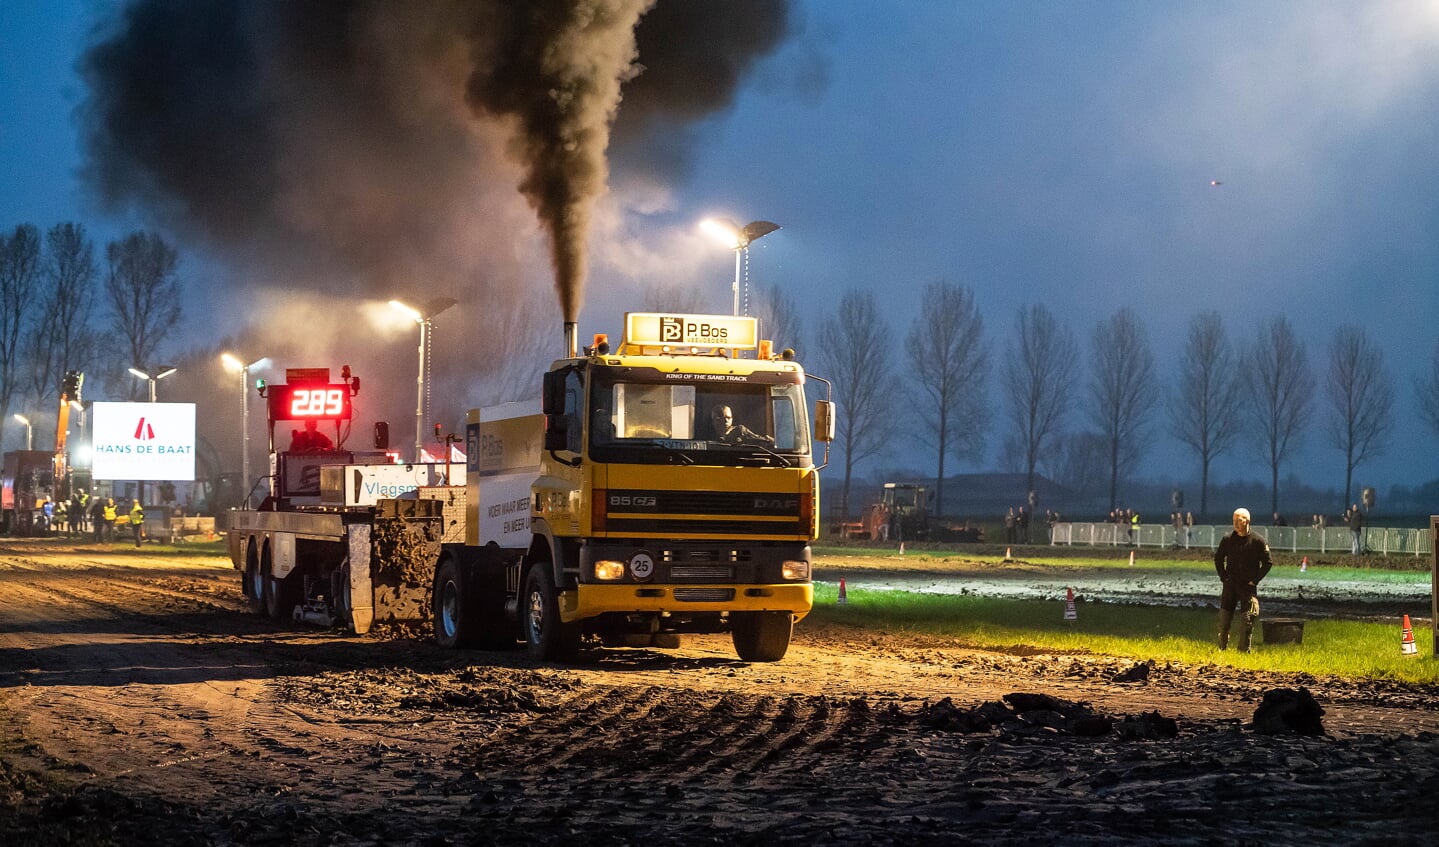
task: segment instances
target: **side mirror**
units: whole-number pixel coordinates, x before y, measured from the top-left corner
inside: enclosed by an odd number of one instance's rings
[[[828,443],[834,441],[836,424],[835,419],[835,407],[833,401],[818,400],[815,407],[815,440]]]
[[[568,448],[567,420],[564,416],[556,414],[547,414],[544,438],[544,450],[549,451],[562,451]]]
[[[552,371],[544,374],[543,381],[542,404],[542,412],[548,416],[554,416],[562,414],[564,409],[565,371]]]

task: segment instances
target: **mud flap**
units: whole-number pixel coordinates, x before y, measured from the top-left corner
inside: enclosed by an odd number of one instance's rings
[[[347,529],[350,576],[351,620],[356,634],[366,634],[376,622],[422,622],[430,619],[434,576],[444,528],[440,501],[381,500],[372,524],[352,524]]]
[[[374,604],[371,577],[371,527],[367,524],[352,524],[346,527],[349,564],[349,579],[350,613],[352,628],[356,634],[367,634],[371,627],[374,619]]]
[[[379,622],[422,622],[430,619],[435,568],[439,556],[443,525],[439,518],[378,518],[371,534],[371,580],[374,598],[374,621]]]

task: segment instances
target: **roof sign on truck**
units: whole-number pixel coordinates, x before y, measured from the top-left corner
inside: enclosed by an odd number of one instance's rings
[[[757,319],[752,317],[713,315],[698,315],[651,313],[626,313],[624,345],[643,347],[675,347],[753,349],[757,348]]]

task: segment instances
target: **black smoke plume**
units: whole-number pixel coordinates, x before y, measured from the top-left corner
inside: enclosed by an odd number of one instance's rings
[[[130,208],[186,239],[219,248],[254,279],[300,281],[309,289],[388,296],[402,290],[447,291],[466,303],[475,286],[491,289],[526,277],[526,258],[516,246],[526,229],[512,202],[518,185],[549,236],[554,274],[567,321],[580,309],[590,210],[607,183],[606,151],[613,121],[628,161],[643,162],[652,144],[674,163],[674,139],[683,127],[726,106],[753,63],[781,43],[794,27],[785,0],[734,0],[717,3],[633,0],[132,0],[100,28],[79,66],[89,92],[79,111],[88,181],[111,208]]]

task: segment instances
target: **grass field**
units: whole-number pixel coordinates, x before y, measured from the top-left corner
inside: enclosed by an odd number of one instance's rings
[[[1090,653],[1161,662],[1218,663],[1261,670],[1424,683],[1439,683],[1439,660],[1434,659],[1430,630],[1414,631],[1418,656],[1401,655],[1401,627],[1369,622],[1310,620],[1304,624],[1302,644],[1264,645],[1260,626],[1255,628],[1253,652],[1219,651],[1214,643],[1217,614],[1214,610],[1104,604],[1076,603],[1077,621],[1063,621],[1065,601],[996,600],[970,595],[938,595],[896,591],[847,590],[847,605],[837,605],[837,586],[816,584],[813,620],[889,632],[942,636],[972,647],[1008,651],[1024,649],[1070,653]],[[1237,641],[1238,621],[1231,631],[1231,646]]]

